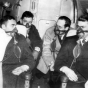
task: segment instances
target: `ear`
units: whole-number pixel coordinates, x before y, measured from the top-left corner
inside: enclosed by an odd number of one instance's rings
[[[65,30],[67,31],[69,28],[70,27],[66,27]]]
[[[22,24],[22,19],[20,19],[20,23]]]
[[[2,24],[1,27],[4,31],[5,29],[6,28],[4,24]]]

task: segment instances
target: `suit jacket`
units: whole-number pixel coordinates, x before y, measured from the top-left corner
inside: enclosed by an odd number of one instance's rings
[[[77,86],[77,88],[81,88],[81,87],[84,88],[84,84],[88,79],[88,41],[87,41],[82,45],[80,45],[80,53],[76,59],[76,62],[73,64],[71,69],[73,69],[77,75],[78,77],[78,81],[77,82],[79,83],[72,82],[71,85],[69,80],[68,82],[68,86],[71,86],[67,88],[73,87],[71,88],[76,88],[76,84]],[[54,65],[55,70],[59,71],[59,69],[63,66],[65,66],[70,67],[74,58],[73,53],[73,51],[77,44],[76,40],[78,39],[76,38],[71,39],[73,38],[70,39],[72,40],[68,40],[64,41],[64,43],[56,59],[55,66]],[[80,87],[78,87],[79,85]],[[81,84],[83,85],[80,85]]]
[[[28,38],[29,38],[31,42],[31,47],[33,51],[35,47],[40,47],[41,50],[42,46],[42,41],[40,37],[39,33],[35,26],[32,24],[30,28],[30,30],[28,34]],[[18,24],[22,25],[19,20],[18,23]]]
[[[35,63],[31,52],[28,47],[28,45],[25,38],[23,38],[25,37],[19,34],[16,34],[15,39],[16,37],[16,44],[14,44],[14,38],[12,38],[10,42],[8,44],[4,55],[2,67],[3,75],[3,88],[24,88],[24,78],[26,78],[22,76],[22,74],[18,76],[12,74],[12,71],[16,68],[22,65],[28,65],[30,70],[31,71],[34,67]],[[19,47],[19,50],[16,48]]]
[[[34,25],[31,25],[30,32],[29,30],[28,36],[29,34],[28,38],[30,39],[32,48],[34,49],[36,47],[40,47],[41,49],[42,41],[38,32],[38,31]]]
[[[77,43],[76,40],[77,42],[78,37],[76,36],[72,36],[70,37],[66,37],[64,41],[63,42],[62,46],[57,56],[54,67],[55,69],[55,70],[59,71],[59,70],[62,66],[66,66],[70,67],[72,62],[74,58],[73,54],[73,50]]]
[[[81,46],[81,52],[77,59],[76,60],[75,67],[77,72],[78,71],[87,81],[88,79],[88,41],[87,41],[82,45]]]

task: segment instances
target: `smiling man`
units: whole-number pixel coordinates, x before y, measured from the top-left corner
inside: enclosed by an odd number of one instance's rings
[[[57,21],[56,25],[53,26],[46,30],[43,40],[43,49],[42,56],[37,67],[38,71],[39,70],[44,74],[48,74],[50,75],[49,76],[47,78],[51,75],[49,74],[52,74],[54,75],[51,76],[53,78],[50,78],[50,80],[53,79],[55,80],[52,80],[55,84],[56,80],[58,80],[58,76],[60,76],[60,73],[57,72],[60,72],[56,69],[58,69],[58,64],[60,64],[60,62],[58,62],[58,60],[60,57],[58,59],[58,55],[59,53],[63,55],[61,56],[64,57],[64,60],[66,56],[64,56],[65,52],[67,56],[68,55],[68,51],[66,51],[69,46],[71,47],[68,49],[72,50],[76,43],[77,37],[76,35],[72,34],[71,33],[69,37],[68,34],[70,30],[71,22],[71,21],[68,17],[64,16],[60,16]],[[55,72],[54,69],[54,63],[55,65]],[[64,50],[60,51],[62,50],[60,49],[66,49]],[[72,54],[71,51],[70,54]],[[66,43],[66,48],[65,46]],[[58,84],[60,84],[59,82]],[[45,69],[42,69],[43,68]],[[53,73],[56,73],[54,74]],[[57,74],[59,75],[56,75]]]
[[[49,70],[50,68],[51,63],[53,65],[57,56],[58,53],[61,47],[64,40],[65,39],[71,24],[71,20],[67,17],[66,16],[62,16],[60,17],[59,17],[57,22],[56,25],[46,30],[43,40],[43,53],[42,51],[43,62],[46,64],[42,66],[44,66],[46,70],[42,70],[44,69],[38,67],[38,69],[42,71],[42,72],[46,74]],[[39,63],[41,64],[41,58]]]

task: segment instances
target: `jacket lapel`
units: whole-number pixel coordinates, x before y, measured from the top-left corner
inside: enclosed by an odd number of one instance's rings
[[[13,37],[7,45],[3,59],[3,61],[2,62],[8,59],[12,54],[12,50],[14,45],[14,42]]]

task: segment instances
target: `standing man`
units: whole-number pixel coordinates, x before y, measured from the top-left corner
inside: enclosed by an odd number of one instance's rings
[[[26,34],[27,39],[26,37],[28,43],[31,45],[31,48],[33,52],[34,59],[37,59],[39,52],[41,49],[42,41],[38,32],[38,31],[34,25],[32,24],[33,20],[33,14],[31,12],[27,11],[25,11],[22,15],[20,22],[20,24],[24,25],[25,27],[26,25],[27,31],[27,36]],[[19,22],[18,21],[18,23],[19,23]],[[36,51],[37,51],[37,52],[36,53]]]
[[[23,35],[17,33],[16,26],[16,19],[15,21],[14,17],[10,16],[6,16],[2,18],[1,23],[1,28],[0,30],[2,30],[2,32],[0,32],[0,61],[2,62],[2,66],[3,80],[3,88],[24,88],[24,81],[25,79],[24,80],[25,72],[27,71],[31,71],[34,67],[35,63],[30,49],[29,50],[28,45],[26,41],[26,40]]]
[[[86,14],[84,15],[80,17],[79,16],[78,22],[78,26],[77,33],[79,37],[78,42],[77,40],[77,45],[73,47],[73,50],[69,44],[69,48],[65,48],[67,47],[65,45],[64,49],[61,50],[57,57],[56,62],[54,67],[57,71],[61,71],[62,72],[68,77],[69,81],[67,83],[67,87],[65,88],[88,88],[88,53],[87,55],[88,51],[88,14]]]

